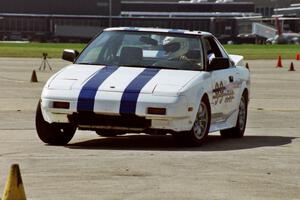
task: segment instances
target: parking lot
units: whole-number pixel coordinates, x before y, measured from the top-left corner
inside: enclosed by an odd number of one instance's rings
[[[108,138],[100,137],[92,132],[77,131],[69,145],[61,147],[44,145],[37,137],[34,124],[35,110],[42,88],[48,78],[67,63],[58,59],[50,59],[49,61],[54,70],[38,71],[42,59],[0,58],[0,193],[2,194],[10,165],[17,162],[20,166],[27,198],[32,200],[119,199],[196,199],[213,200],[226,199],[231,200],[238,199],[265,200],[300,199],[300,61],[294,61],[296,72],[288,71],[291,60],[283,60],[284,68],[275,68],[277,60],[263,60],[249,61],[251,73],[251,98],[249,108],[248,123],[244,139],[222,139],[218,132],[210,135],[207,142],[202,147],[185,148],[176,146],[171,136],[152,136],[131,134],[114,138]],[[37,70],[38,83],[30,83],[31,74],[33,69]]]

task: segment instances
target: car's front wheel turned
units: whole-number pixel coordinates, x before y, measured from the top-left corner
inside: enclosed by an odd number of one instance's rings
[[[210,127],[211,117],[211,111],[209,101],[207,97],[204,97],[201,101],[196,117],[195,121],[191,130],[187,132],[179,134],[174,135],[176,140],[180,143],[186,144],[192,146],[197,146],[202,144],[207,138]]]
[[[247,96],[245,92],[242,96],[239,107],[238,120],[237,118],[236,126],[232,128],[220,131],[221,136],[227,138],[240,138],[244,136],[245,128],[246,128],[247,116],[247,109],[248,105]]]
[[[44,119],[42,114],[40,102],[39,102],[37,107],[36,114],[36,120],[35,122],[36,126],[36,130],[39,137],[43,142],[48,144],[51,145],[64,145],[68,143],[73,137],[75,133],[76,129],[76,127],[71,124],[47,123]]]

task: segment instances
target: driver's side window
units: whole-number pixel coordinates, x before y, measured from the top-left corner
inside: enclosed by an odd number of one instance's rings
[[[204,43],[206,56],[208,61],[210,61],[213,59],[211,58],[219,57],[223,57],[223,56],[218,46],[212,37],[207,37],[205,38],[204,39]]]
[[[208,37],[210,36],[203,38],[204,46],[204,55],[206,55],[206,64],[208,68],[211,62],[214,58],[228,58],[227,54],[221,49],[220,50],[219,46],[213,37]]]

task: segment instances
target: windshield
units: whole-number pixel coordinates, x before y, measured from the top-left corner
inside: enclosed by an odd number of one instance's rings
[[[200,41],[197,37],[192,37],[179,35],[159,33],[145,32],[119,31],[106,31],[99,35],[82,53],[75,63],[79,64],[102,65],[127,66],[131,67],[160,68],[178,69],[187,70],[202,70],[203,67],[202,62],[202,49]]]

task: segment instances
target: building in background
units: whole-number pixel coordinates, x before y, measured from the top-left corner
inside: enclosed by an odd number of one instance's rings
[[[111,26],[155,27],[181,29],[209,31],[215,35],[223,42],[231,41],[240,42],[254,42],[257,34],[253,35],[253,22],[260,27],[267,25],[274,25],[274,19],[272,15],[277,14],[285,18],[281,18],[284,31],[300,32],[299,7],[300,0],[234,0],[219,0],[215,1],[207,0],[178,1],[168,0],[146,0],[142,1],[132,0],[91,0],[87,1],[83,0],[62,0],[58,2],[51,0],[0,0],[0,39],[16,40],[57,41],[87,41],[104,28]],[[289,6],[292,2],[294,6]]]
[[[283,31],[292,31],[298,33],[300,33],[300,3],[296,3],[298,4],[291,4],[290,6],[282,8],[278,8],[274,11],[278,17],[282,20],[282,26]]]
[[[300,0],[192,0],[189,2],[200,2],[205,3],[203,2],[215,3],[217,2],[220,3],[228,2],[226,3],[238,2],[242,2],[253,3],[255,8],[255,12],[257,13],[261,13],[264,17],[269,17],[276,13],[274,13],[274,9],[280,8],[284,8],[288,7],[292,4],[300,3]],[[128,2],[170,2],[175,3],[173,2],[178,2],[178,0],[126,0]]]
[[[234,0],[237,2],[253,2],[255,6],[255,11],[256,13],[260,13],[265,17],[270,17],[274,14],[276,14],[274,11],[274,9],[291,6],[289,5],[296,3],[300,3],[300,0]]]
[[[300,18],[300,3],[296,3],[298,4],[291,4],[291,5],[287,7],[279,8],[275,9],[274,12],[278,15],[280,15],[284,17],[291,17]]]
[[[50,0],[0,0],[0,13],[33,14],[45,14],[68,15],[97,15],[108,16],[110,13],[110,7],[109,5],[111,1],[112,6],[111,10],[111,14],[116,16],[120,14],[120,0],[62,0],[58,1]]]
[[[225,42],[229,40],[234,40],[240,33],[251,32],[251,23],[248,19],[254,19],[261,18],[261,15],[254,13],[254,4],[246,2],[221,2],[219,3],[204,1],[194,3],[190,2],[178,2],[174,3],[166,2],[134,2],[115,0],[89,0],[88,2],[83,0],[61,0],[59,3],[52,0],[45,0],[41,1],[37,0],[9,0],[0,0],[0,38],[7,39],[25,39],[43,41],[87,41],[104,28],[111,26],[155,27],[181,29],[209,31]]]

